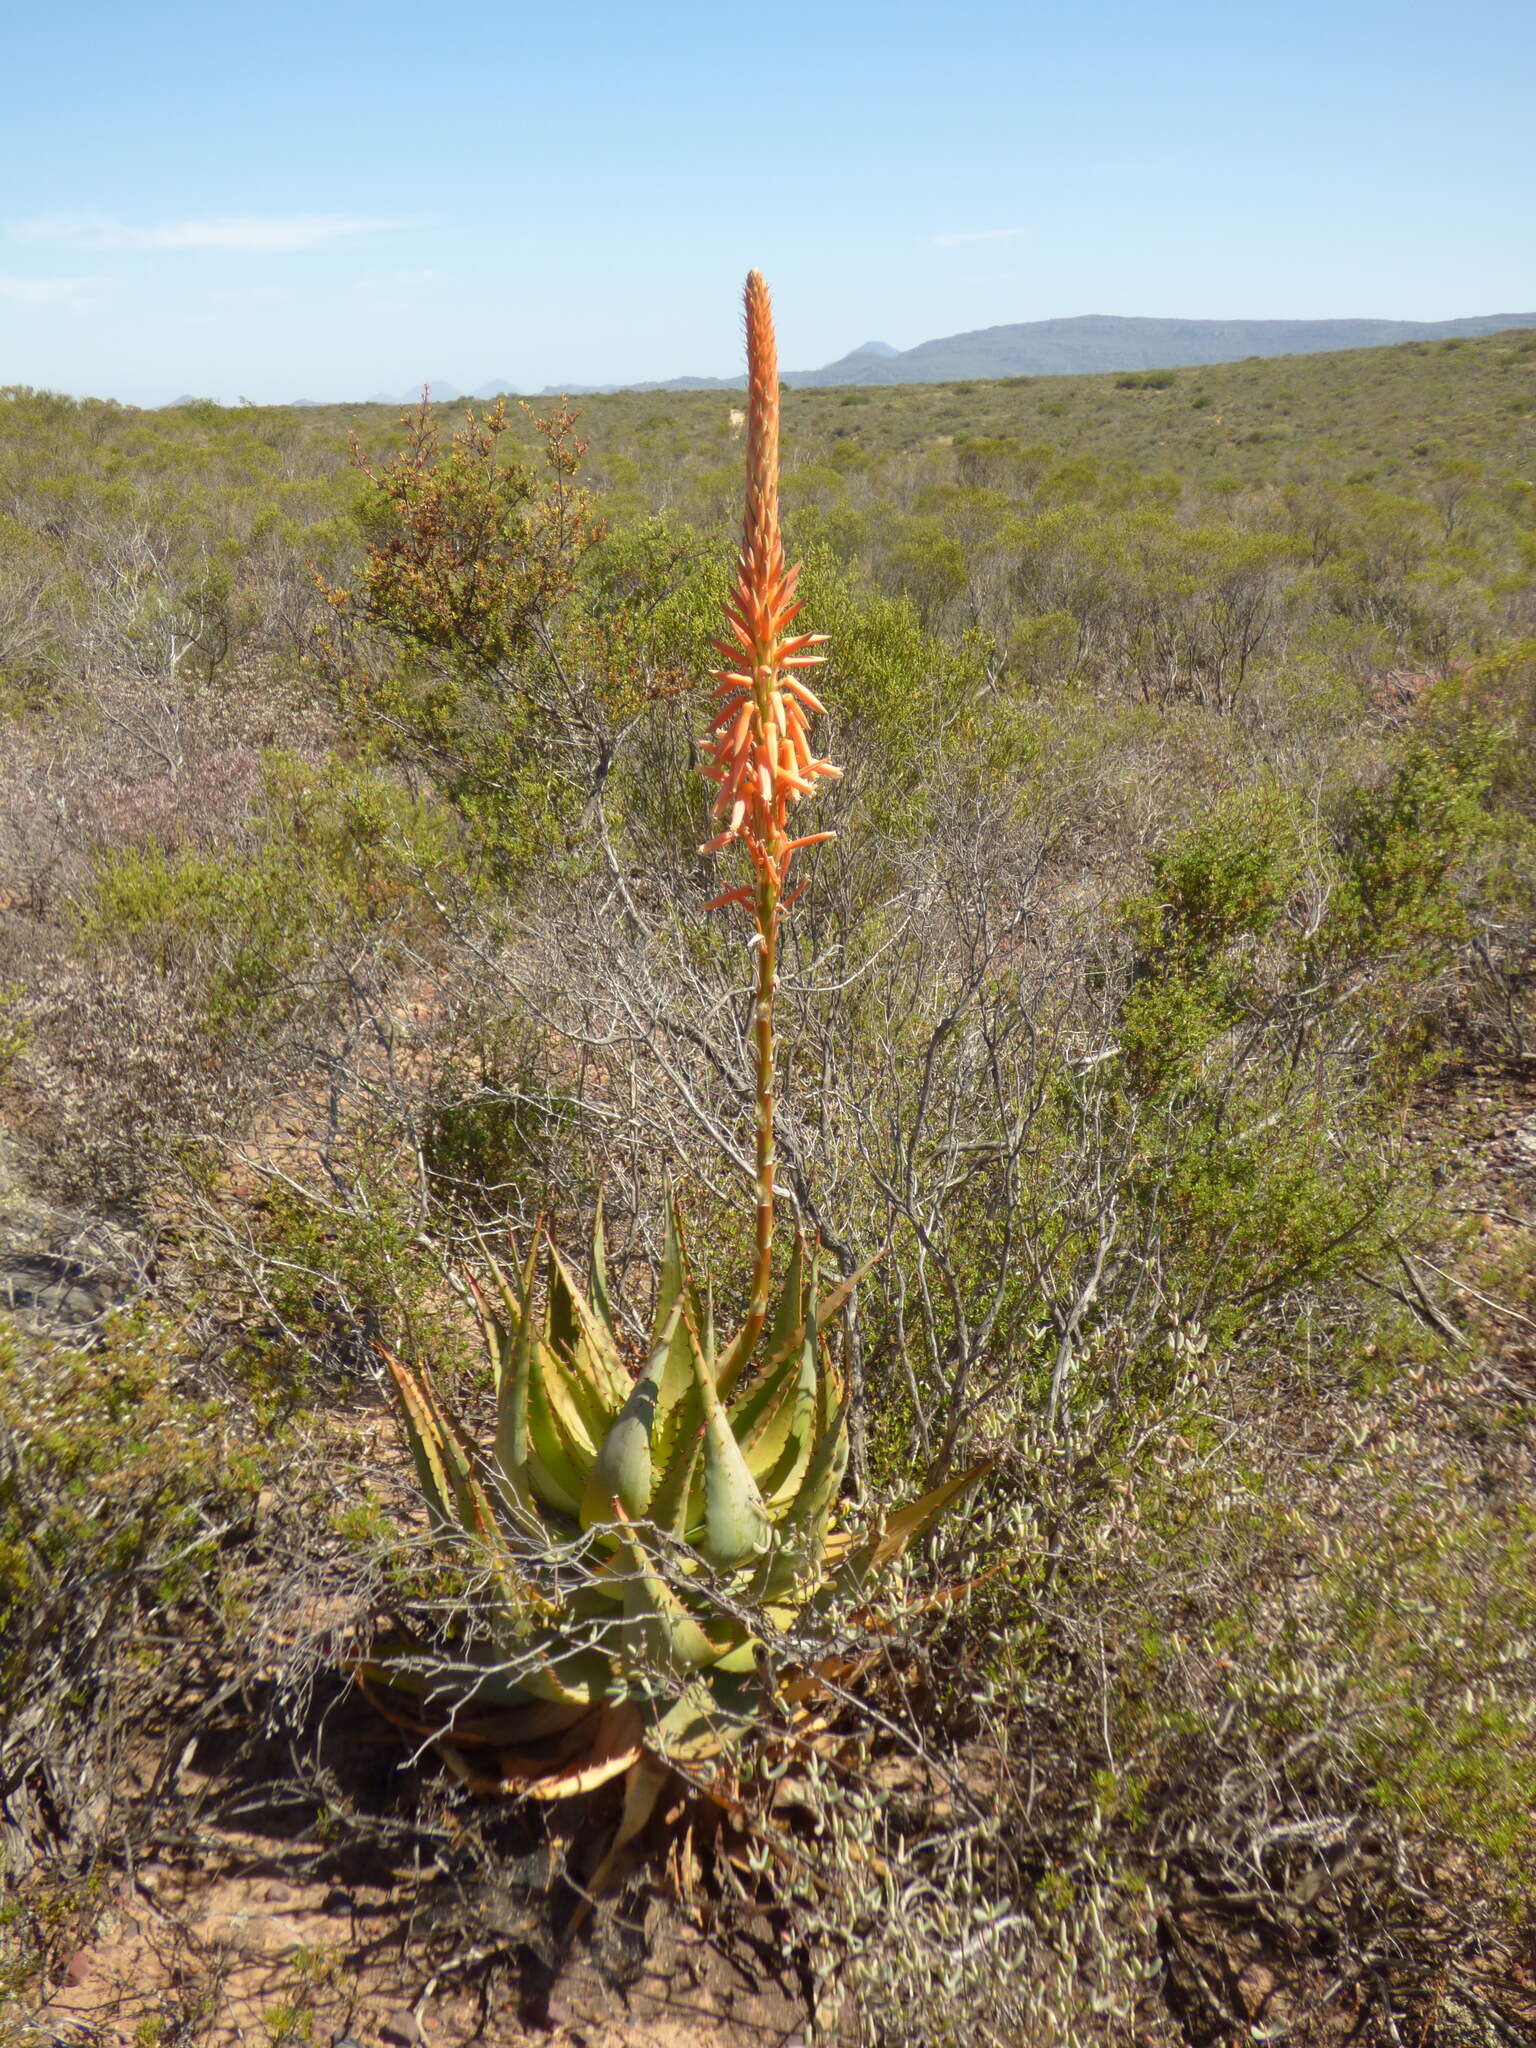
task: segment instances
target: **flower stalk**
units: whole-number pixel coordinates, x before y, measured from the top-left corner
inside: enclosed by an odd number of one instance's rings
[[[746,501],[738,575],[725,607],[728,637],[713,643],[727,665],[714,672],[714,711],[700,769],[719,786],[711,811],[722,829],[700,850],[709,854],[739,843],[751,863],[752,881],[715,897],[710,909],[738,904],[752,911],[757,968],[754,1019],[756,1079],[755,1102],[756,1261],[747,1323],[739,1339],[748,1352],[757,1343],[769,1302],[775,1203],[774,1081],[775,1071],[774,1008],[780,923],[799,893],[788,886],[795,853],[834,836],[829,831],[793,837],[789,814],[824,779],[836,778],[842,771],[810,751],[809,718],[825,709],[803,679],[803,672],[823,663],[824,634],[791,631],[802,606],[796,594],[799,568],[785,562],[779,515],[780,387],[771,304],[765,280],[754,269],[745,282],[745,316],[748,364]]]

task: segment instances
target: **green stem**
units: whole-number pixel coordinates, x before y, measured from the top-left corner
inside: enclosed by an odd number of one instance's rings
[[[756,1049],[756,1265],[743,1343],[748,1352],[755,1346],[767,1314],[771,1284],[775,1195],[774,1101],[775,1044],[773,1011],[775,994],[779,883],[771,867],[759,870],[756,901],[757,945],[757,977],[754,1022]]]

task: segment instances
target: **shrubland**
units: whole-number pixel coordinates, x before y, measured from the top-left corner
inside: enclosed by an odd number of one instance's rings
[[[833,1707],[785,1796],[800,1854],[749,1884],[727,1857],[707,1905],[718,1926],[767,1910],[827,2037],[880,2042],[1515,2042],[1529,2037],[1536,1874],[1533,936],[1536,932],[1536,336],[1505,336],[1158,375],[784,393],[782,501],[842,780],[816,797],[817,849],[778,950],[778,1191],[834,1281],[865,1273],[828,1338],[849,1399],[849,1514],[870,1515],[985,1457],[989,1473],[887,1590],[882,1656]],[[351,1853],[495,1859],[495,1828],[451,1780],[339,1787],[318,1732],[359,1640],[444,1598],[381,1413],[378,1346],[430,1367],[468,1413],[488,1402],[461,1271],[497,1233],[583,1246],[601,1191],[621,1343],[640,1349],[674,1195],[722,1331],[751,1314],[754,1021],[741,923],[719,913],[699,744],[742,465],[727,393],[619,394],[545,408],[128,409],[16,390],[0,398],[0,1113],[0,1259],[17,1312],[0,1403],[0,1809],[6,1860],[0,1979],[33,2012],[112,1874],[150,1853],[210,1858],[244,1825],[273,1754],[323,1872]]]

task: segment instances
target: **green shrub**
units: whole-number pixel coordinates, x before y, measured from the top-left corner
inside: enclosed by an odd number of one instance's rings
[[[289,1010],[308,995],[308,974],[347,936],[401,948],[433,928],[435,917],[426,885],[435,876],[459,869],[459,853],[453,822],[440,806],[412,795],[388,774],[333,758],[319,765],[276,754],[263,764],[266,802],[245,845],[216,850],[162,847],[153,842],[101,857],[92,891],[78,906],[82,934],[95,945],[126,944],[161,972],[190,968],[201,974],[208,1026],[215,1033]]]
[[[1177,1087],[1191,1079],[1208,1044],[1263,996],[1254,981],[1253,947],[1273,930],[1302,874],[1303,843],[1295,809],[1278,791],[1262,788],[1218,798],[1209,819],[1180,835],[1152,856],[1153,890],[1121,906],[1136,947],[1131,986],[1121,1014],[1121,1046],[1141,1088]]]
[[[119,1318],[91,1350],[23,1349],[0,1329],[0,1700],[4,1701],[8,1788],[42,1769],[59,1797],[72,1787],[89,1799],[96,1781],[80,1764],[98,1741],[113,1739],[117,1692],[131,1666],[149,1668],[175,1651],[179,1617],[219,1607],[224,1531],[250,1513],[261,1475],[226,1404],[195,1393],[180,1332],[147,1318]],[[109,1806],[124,1789],[109,1776],[105,1788]]]
[[[1353,791],[1345,798],[1334,831],[1339,877],[1314,949],[1315,960],[1329,960],[1339,973],[1360,961],[1395,962],[1399,973],[1422,981],[1466,930],[1466,910],[1455,879],[1483,825],[1483,799],[1490,777],[1490,744],[1486,731],[1468,730],[1451,750],[1421,738],[1411,740],[1391,777],[1378,789]]]

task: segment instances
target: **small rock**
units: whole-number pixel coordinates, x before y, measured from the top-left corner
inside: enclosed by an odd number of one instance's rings
[[[401,2048],[422,2048],[426,2038],[415,2014],[408,2009],[401,2009],[387,2016],[380,2024],[379,2031],[382,2039],[387,2042],[401,2044]]]

